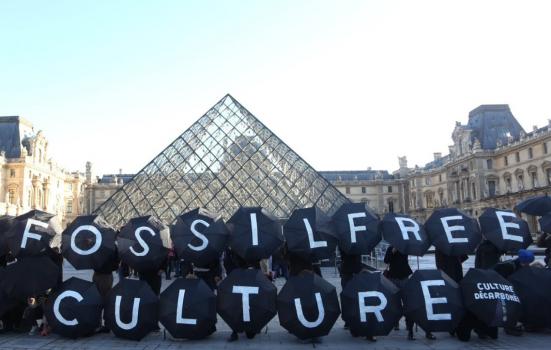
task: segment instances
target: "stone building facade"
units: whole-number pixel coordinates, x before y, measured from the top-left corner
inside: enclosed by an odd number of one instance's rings
[[[0,215],[19,215],[33,209],[37,209],[55,214],[59,225],[64,226],[82,212],[80,199],[84,184],[84,175],[78,172],[68,172],[58,165],[50,156],[48,148],[48,141],[42,131],[36,131],[30,122],[18,116],[11,117],[0,117]]]

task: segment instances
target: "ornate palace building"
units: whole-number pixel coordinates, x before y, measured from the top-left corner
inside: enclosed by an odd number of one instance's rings
[[[42,131],[36,131],[30,122],[18,116],[11,117],[0,117],[0,215],[19,215],[33,209],[39,209],[56,215],[59,224],[64,226],[83,211],[80,202],[84,181],[83,174],[76,172],[67,172],[52,160],[48,152],[48,141]]]

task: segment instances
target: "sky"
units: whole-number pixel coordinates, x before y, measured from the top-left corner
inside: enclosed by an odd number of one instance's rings
[[[483,104],[507,104],[526,131],[546,124],[551,116],[551,26],[549,1],[443,1],[354,1],[350,0],[202,1],[56,1],[4,0],[0,2],[0,115],[19,115],[29,120],[48,137],[50,155],[67,170],[84,170],[86,161],[92,161],[95,173],[136,173],[228,92],[317,170],[398,169],[398,156],[408,156],[409,166],[431,162],[434,151],[446,154],[456,120],[467,124],[469,111]]]

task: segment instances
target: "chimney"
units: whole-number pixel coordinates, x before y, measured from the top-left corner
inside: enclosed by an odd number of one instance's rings
[[[440,159],[442,157],[442,153],[440,152],[435,152],[433,153],[434,159],[435,161]]]
[[[122,175],[122,168],[120,168],[119,171],[119,175]]]

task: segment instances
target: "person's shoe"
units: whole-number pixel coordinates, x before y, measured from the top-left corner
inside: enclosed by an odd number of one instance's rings
[[[395,331],[399,331],[400,329],[399,325],[396,325],[394,328]]]
[[[348,324],[345,323],[343,328],[346,330],[350,329],[349,328]]]
[[[372,336],[367,336],[366,339],[367,340],[371,342],[375,342],[377,341],[376,337]]]
[[[350,330],[350,333],[352,337],[358,337],[359,335],[354,331]]]
[[[32,327],[29,332],[28,334],[32,336],[37,335],[39,333],[39,329],[38,326],[32,326]]]
[[[236,332],[232,332],[232,333],[228,339],[227,341],[229,342],[233,342],[238,340],[238,334]]]
[[[408,332],[408,337],[407,335],[408,340],[412,341],[417,339],[415,338],[412,330],[411,330],[409,331]]]
[[[425,337],[430,340],[434,340],[437,338],[430,332],[426,332]]]
[[[246,337],[249,339],[253,339],[255,337],[256,333],[252,332],[246,332]]]
[[[105,326],[101,326],[97,331],[97,333],[109,333],[110,331],[110,329],[109,328]]]
[[[522,336],[523,333],[522,330],[517,327],[509,327],[511,328],[506,328],[504,329],[506,334],[513,336]]]

